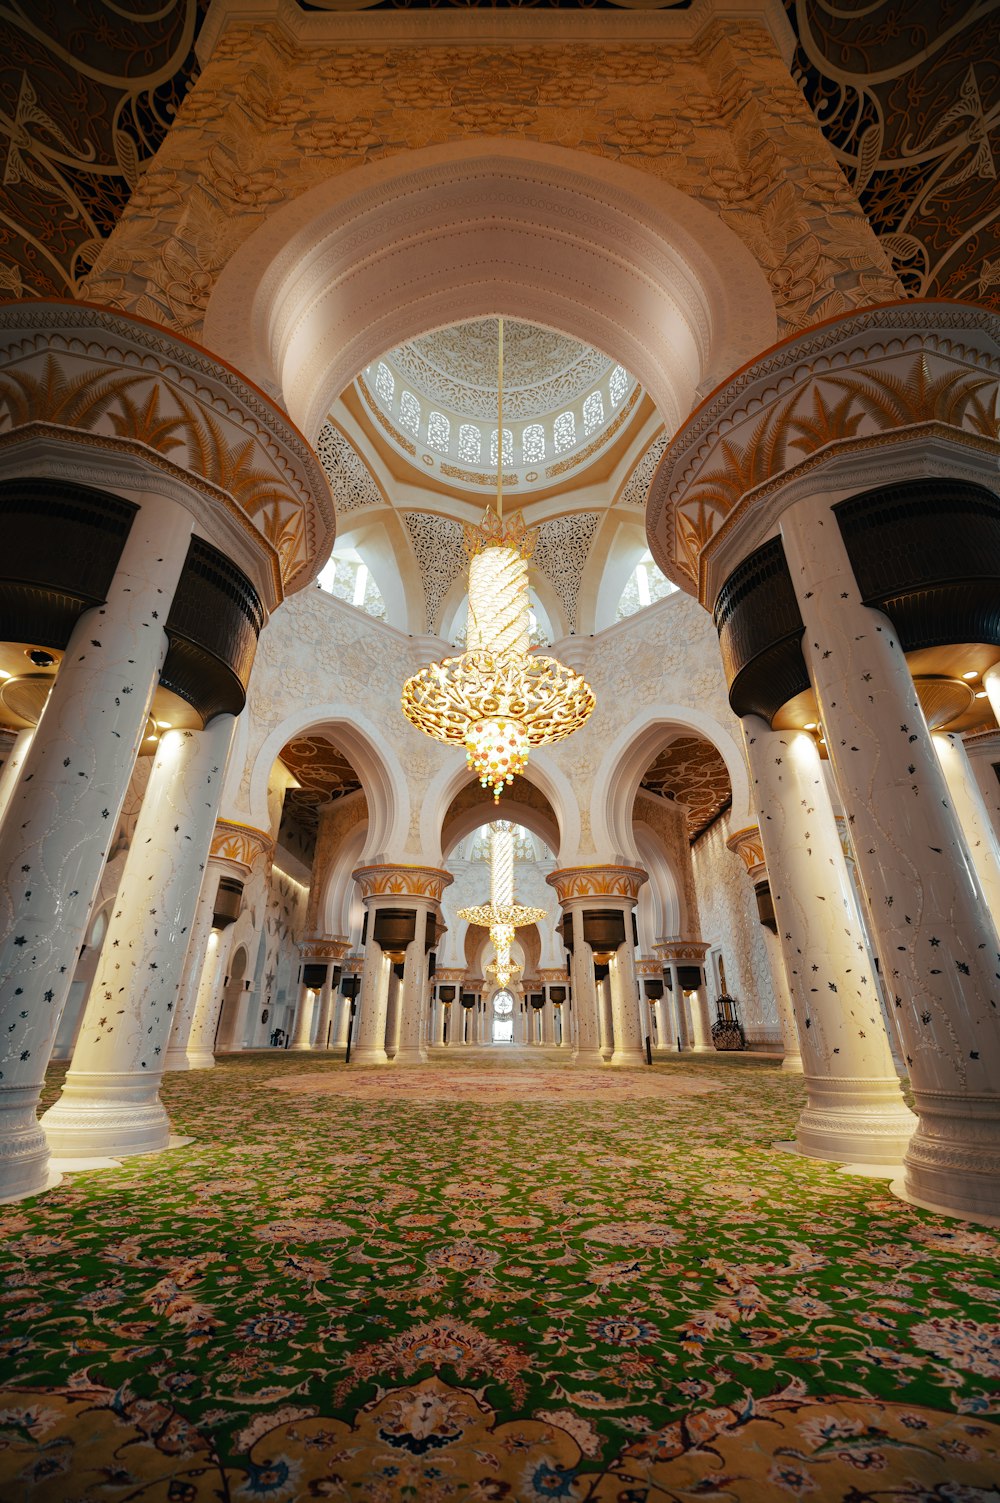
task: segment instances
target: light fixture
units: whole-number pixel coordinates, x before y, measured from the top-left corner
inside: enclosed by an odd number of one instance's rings
[[[976,692],[974,697],[977,699],[985,698],[989,697],[987,691],[983,690]]]
[[[517,928],[537,923],[547,916],[545,910],[521,906],[515,902],[513,881],[514,847],[512,828],[507,822],[491,824],[491,898],[489,904],[460,910],[458,916],[471,924],[488,928],[497,958],[486,967],[486,974],[494,978],[503,988],[520,969],[509,954]]]
[[[962,676],[964,680],[973,680],[979,677],[978,671],[973,670],[963,672]]]
[[[805,724],[804,729],[807,731],[815,731],[817,728],[817,722],[809,722]]]
[[[526,766],[531,748],[563,739],[584,725],[596,704],[592,689],[580,674],[556,660],[530,651],[528,561],[536,538],[518,513],[505,525],[503,517],[503,319],[499,319],[497,479],[496,509],[487,508],[479,527],[463,526],[469,562],[467,651],[428,666],[406,681],[402,696],[403,712],[415,727],[438,740],[465,745],[468,764],[498,802],[503,788]]]

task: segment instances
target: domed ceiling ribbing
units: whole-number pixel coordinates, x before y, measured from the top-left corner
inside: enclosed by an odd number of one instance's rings
[[[487,489],[494,487],[499,446],[497,423],[496,319],[487,318],[450,326],[419,337],[387,353],[357,378],[358,393],[396,448],[460,488]],[[515,320],[506,325],[503,457],[505,485],[536,489],[564,476],[591,459],[616,435],[640,396],[636,381],[622,366],[598,350],[552,330]]]

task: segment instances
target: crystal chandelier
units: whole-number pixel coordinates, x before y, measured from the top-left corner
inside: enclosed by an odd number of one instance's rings
[[[458,916],[471,924],[488,928],[496,953],[496,959],[486,967],[486,974],[494,978],[500,987],[505,987],[519,969],[509,952],[518,928],[537,923],[547,916],[546,911],[517,905],[514,899],[514,844],[512,827],[503,821],[491,825],[491,899],[489,904],[461,910]]]
[[[488,508],[479,527],[464,526],[465,544],[470,561],[467,651],[428,666],[405,682],[402,697],[403,714],[421,731],[441,741],[465,745],[469,767],[498,802],[503,788],[526,766],[531,747],[559,741],[583,726],[594,708],[595,696],[583,677],[555,659],[530,651],[528,564],[535,538],[518,513],[505,526],[503,518],[503,319],[499,319],[497,481],[496,509]]]

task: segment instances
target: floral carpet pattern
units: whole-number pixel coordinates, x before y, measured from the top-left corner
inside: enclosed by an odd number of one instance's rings
[[[401,1073],[351,1070],[323,1058],[273,1054],[226,1058],[215,1071],[168,1075],[164,1094],[176,1132],[194,1136],[190,1146],[71,1176],[47,1196],[0,1208],[0,1501],[238,1503],[303,1499],[627,1503],[804,1499],[848,1503],[1000,1503],[1000,1233],[905,1206],[884,1183],[773,1149],[793,1135],[803,1084],[773,1067],[678,1061],[614,1075],[637,1089],[564,1090],[568,1063],[535,1065],[512,1088],[501,1063],[482,1060],[483,1098],[446,1088],[470,1071],[469,1062],[429,1066],[437,1090],[400,1091]]]

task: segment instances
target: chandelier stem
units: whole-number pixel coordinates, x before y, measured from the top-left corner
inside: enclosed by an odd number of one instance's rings
[[[503,515],[503,495],[502,491],[503,471],[503,320],[501,315],[498,319],[498,448],[497,471],[497,510],[498,518],[502,523]]]

